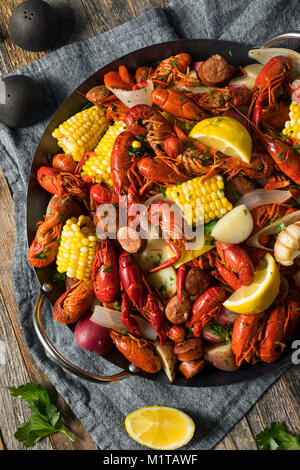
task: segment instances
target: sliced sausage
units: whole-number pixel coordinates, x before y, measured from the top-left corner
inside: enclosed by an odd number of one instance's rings
[[[205,365],[205,360],[201,359],[197,359],[199,360],[189,361],[185,361],[180,363],[179,368],[180,372],[188,379],[194,376],[203,370],[203,369]]]
[[[213,55],[208,59],[200,65],[198,72],[199,77],[203,84],[207,86],[219,86],[224,85],[235,76],[236,70],[234,67],[227,63],[225,59],[219,55]]]
[[[86,94],[86,98],[91,102],[96,105],[100,105],[102,103],[103,99],[107,97],[108,96],[110,92],[106,87],[105,85],[100,85],[90,89]]]
[[[139,235],[134,228],[124,226],[119,229],[117,233],[117,238],[119,242],[123,249],[129,253],[137,253],[143,250],[145,245],[145,240],[142,240]]]
[[[207,290],[210,286],[210,280],[208,276],[204,271],[199,268],[191,268],[187,274],[185,280],[184,288],[187,294],[191,296],[198,296]]]
[[[183,341],[186,334],[186,331],[184,327],[179,325],[173,325],[168,332],[168,336],[172,341],[177,342],[181,342]]]
[[[202,344],[202,340],[199,338],[192,338],[185,341],[176,344],[174,348],[174,353],[177,354],[179,362],[180,361],[190,361],[198,359],[203,356]]]
[[[242,175],[238,175],[227,181],[225,188],[225,195],[233,204],[237,202],[240,197],[247,193],[256,189],[257,187],[254,180],[249,179],[247,176]]]
[[[188,320],[192,306],[192,304],[188,296],[184,292],[182,295],[181,303],[179,303],[176,293],[173,297],[171,297],[166,306],[165,310],[165,314],[168,320],[172,323],[177,325],[184,323]]]

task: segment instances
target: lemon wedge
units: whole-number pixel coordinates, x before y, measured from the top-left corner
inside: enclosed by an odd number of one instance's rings
[[[246,128],[239,122],[237,120],[227,116],[216,116],[211,118],[205,119],[195,125],[191,131],[189,137],[197,140],[204,145],[211,147],[221,152],[226,155],[242,159],[245,163],[250,163],[252,151],[252,140],[250,135]]]
[[[133,440],[147,447],[158,450],[170,450],[179,448],[187,444],[193,437],[195,429],[195,425],[192,419],[185,413],[178,409],[165,406],[151,406],[147,407],[143,407],[135,411],[128,415],[125,421],[125,426],[128,433]]]
[[[253,282],[248,286],[243,286],[234,292],[223,304],[227,308],[235,313],[248,314],[254,314],[262,312],[268,308],[272,304],[279,292],[280,280],[279,270],[274,258],[268,253],[262,259],[255,273]]]

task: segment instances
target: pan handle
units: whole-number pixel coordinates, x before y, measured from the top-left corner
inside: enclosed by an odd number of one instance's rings
[[[80,368],[64,357],[55,347],[47,335],[42,322],[42,308],[45,297],[44,293],[41,290],[38,299],[34,309],[32,319],[34,328],[39,340],[51,359],[65,370],[79,377],[91,382],[100,383],[112,383],[117,382],[130,376],[134,376],[139,370],[125,370],[112,376],[102,376],[91,373]],[[128,367],[132,367],[131,363]]]
[[[273,38],[266,43],[259,47],[262,48],[266,48],[271,47],[275,44],[281,41],[291,39],[300,39],[300,31],[297,31],[293,32],[289,32],[283,33]]]

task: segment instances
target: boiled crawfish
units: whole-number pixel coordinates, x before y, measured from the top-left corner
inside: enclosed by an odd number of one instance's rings
[[[221,277],[232,289],[237,290],[243,285],[248,286],[253,282],[254,276],[254,269],[251,261],[248,255],[240,246],[222,243],[217,241],[216,246],[217,252],[221,259],[216,258],[215,263],[217,270]]]
[[[62,294],[56,302],[53,308],[53,315],[56,320],[61,323],[67,324],[74,323],[86,313],[92,303],[94,296],[94,292],[93,283],[90,279],[86,281],[79,281],[75,284],[63,294]]]
[[[237,365],[240,366],[243,361],[255,363],[260,360],[269,363],[276,361],[282,354],[286,344],[291,338],[296,327],[299,317],[299,301],[288,299],[284,304],[273,307],[270,311],[256,314],[239,315],[237,320],[235,321],[232,336],[232,350],[236,360]]]
[[[125,292],[123,296],[121,311],[121,315],[122,323],[127,327],[129,331],[141,337],[141,334],[137,323],[130,315],[130,303],[132,303],[154,328],[160,339],[161,343],[165,342],[167,338],[165,317],[163,312],[160,308],[157,298],[151,291],[139,267],[136,263],[132,255],[124,251],[121,254],[119,258],[119,266],[120,280]],[[148,293],[146,296],[146,290],[147,289]]]
[[[135,136],[141,136],[145,138],[148,143],[157,155],[164,154],[164,149],[163,145],[166,138],[174,135],[171,125],[158,110],[150,106],[141,104],[142,105],[136,105],[129,109],[125,116],[125,122],[128,130]]]
[[[196,300],[193,305],[191,317],[186,323],[186,326],[189,328],[193,327],[193,335],[196,337],[202,337],[202,328],[210,321],[221,312],[222,305],[226,298],[226,290],[222,287],[218,287],[214,286],[209,288],[201,295]]]
[[[189,122],[190,121],[199,121],[204,119],[208,117],[208,114],[202,109],[191,99],[183,93],[168,89],[158,88],[152,91],[151,96],[154,103],[163,110],[175,116],[180,120]]]
[[[100,242],[97,246],[94,261],[92,267],[92,279],[93,281],[95,294],[101,302],[112,302],[117,296],[119,289],[119,284],[118,265],[116,255],[111,240],[106,238]]]
[[[167,87],[172,85],[176,82],[181,82],[182,80],[187,84],[189,83],[190,86],[197,86],[196,84],[197,82],[199,86],[199,80],[190,77],[186,74],[188,66],[189,66],[192,60],[190,54],[185,53],[181,53],[170,57],[161,61],[151,76],[153,83],[158,85],[162,87]]]
[[[114,343],[118,349],[126,358],[129,361],[144,371],[150,373],[158,373],[161,369],[161,362],[159,358],[155,353],[152,346],[146,339],[142,338],[138,338],[133,335],[129,333],[125,335],[115,330],[111,330],[110,335]]]
[[[57,196],[61,197],[67,194],[73,196],[77,196],[85,200],[88,198],[88,189],[85,183],[77,176],[65,171],[61,171],[54,168],[44,166],[40,167],[37,173],[37,178],[40,185],[46,190],[52,194],[59,195]]]
[[[278,111],[278,106],[277,99],[284,90],[288,91],[288,85],[292,68],[290,59],[283,56],[276,56],[268,61],[261,70],[256,79],[252,93],[252,99],[249,111],[249,116],[252,116],[252,122],[259,128],[262,126],[263,122],[268,120],[268,115],[276,110]]]
[[[62,225],[69,216],[74,216],[79,215],[81,211],[79,206],[70,196],[66,196],[59,198],[53,195],[48,206],[44,221],[37,222],[38,229],[28,252],[28,259],[31,265],[38,268],[49,266],[55,259],[57,254],[62,227]]]

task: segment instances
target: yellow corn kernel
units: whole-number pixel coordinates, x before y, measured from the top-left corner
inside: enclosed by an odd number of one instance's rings
[[[124,122],[119,121],[110,126],[98,144],[94,151],[95,153],[90,156],[86,161],[82,168],[81,176],[88,176],[94,178],[96,183],[101,183],[103,180],[111,186],[113,185],[111,174],[110,161],[111,153],[113,149],[113,146],[118,135],[126,129]]]
[[[289,109],[290,109],[290,113],[289,114],[290,120],[286,121],[285,123],[285,127],[282,132],[283,135],[289,136],[295,139],[300,145],[300,103],[291,102]]]
[[[86,280],[91,278],[91,269],[96,250],[97,238],[95,235],[95,227],[90,217],[86,216],[79,216],[78,220],[74,217],[71,219],[67,220],[62,230],[60,243],[56,260],[57,266],[57,270],[60,274],[66,272],[69,277],[74,277],[79,280]]]
[[[221,175],[217,175],[203,182],[203,176],[194,178],[177,186],[168,187],[166,190],[166,196],[177,204],[181,208],[188,223],[192,223],[197,224],[201,222],[207,223],[216,218],[219,218],[232,209],[232,205],[226,198],[223,191],[224,187],[224,182]]]
[[[93,151],[108,126],[108,122],[105,116],[105,110],[102,108],[95,105],[76,114],[63,123],[53,131],[52,136],[58,140],[58,144],[66,154],[71,155],[75,161],[80,161],[87,151]]]

